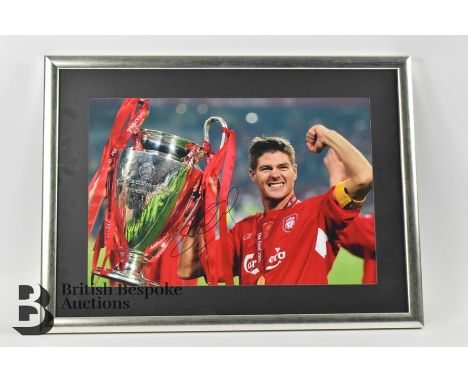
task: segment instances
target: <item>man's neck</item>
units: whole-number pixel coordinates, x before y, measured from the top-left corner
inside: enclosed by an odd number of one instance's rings
[[[267,211],[280,210],[284,208],[287,204],[295,192],[293,191],[284,198],[280,200],[263,200],[264,211],[267,212]]]

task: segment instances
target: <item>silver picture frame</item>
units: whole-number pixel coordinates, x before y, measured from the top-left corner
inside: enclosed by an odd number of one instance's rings
[[[42,234],[42,271],[41,284],[50,293],[50,301],[47,310],[54,315],[54,325],[50,333],[160,332],[207,331],[304,330],[419,328],[423,328],[423,308],[419,240],[414,134],[412,111],[411,58],[406,56],[345,56],[316,57],[294,56],[270,57],[266,56],[222,57],[149,56],[45,56],[43,195]],[[406,294],[408,310],[400,312],[309,314],[219,315],[165,316],[56,317],[57,271],[57,236],[59,145],[60,127],[60,97],[62,73],[77,70],[90,69],[104,71],[121,70],[123,74],[127,70],[187,70],[196,69],[209,70],[230,69],[234,70],[265,69],[310,70],[334,70],[393,71],[397,79],[397,100],[399,120],[399,143],[403,207],[404,254],[406,269]]]

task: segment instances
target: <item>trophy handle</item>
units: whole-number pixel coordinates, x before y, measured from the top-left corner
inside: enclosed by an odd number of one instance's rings
[[[221,125],[222,129],[222,135],[221,140],[220,149],[222,148],[225,142],[226,136],[226,132],[223,130],[228,128],[227,124],[221,117],[215,116],[213,116],[208,118],[205,122],[204,127],[204,141],[210,144],[209,131],[213,123],[217,122]]]

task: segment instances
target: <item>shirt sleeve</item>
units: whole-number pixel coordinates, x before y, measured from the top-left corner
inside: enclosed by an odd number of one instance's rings
[[[365,216],[359,215],[354,219],[352,223],[343,230],[339,237],[342,246],[355,255],[364,258],[371,258],[375,257],[375,244],[374,221],[374,217],[369,215]]]
[[[322,209],[325,221],[325,226],[328,231],[334,231],[343,229],[352,222],[355,217],[359,215],[360,211],[360,208],[352,209],[345,209],[339,206],[337,202],[334,199],[333,195],[334,187],[331,187],[328,192],[324,196],[322,203]]]

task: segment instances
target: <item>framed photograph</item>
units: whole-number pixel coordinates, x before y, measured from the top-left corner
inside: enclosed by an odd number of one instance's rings
[[[409,57],[260,57],[145,57],[45,56],[43,235],[42,286],[49,292],[50,333],[194,331],[422,328],[423,319],[411,97],[411,61]]]

